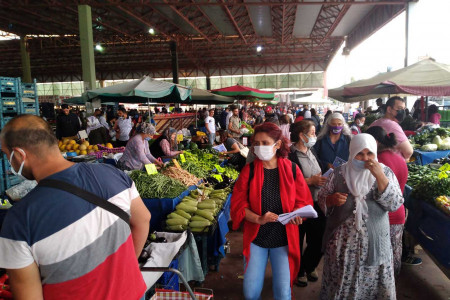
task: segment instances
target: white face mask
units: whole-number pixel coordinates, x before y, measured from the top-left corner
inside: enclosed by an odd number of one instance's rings
[[[317,138],[313,136],[314,137],[309,137],[305,135],[305,136],[308,140],[308,142],[305,142],[303,141],[304,146],[308,148],[312,148],[315,145]]]
[[[11,172],[15,175],[24,180],[29,180],[23,176],[22,174],[23,166],[24,168],[25,159],[24,159],[19,168],[19,170],[20,171],[16,172],[12,164],[12,158],[14,153],[14,149],[11,153],[9,160],[10,162],[11,168]],[[25,156],[25,152],[21,149],[18,150],[23,153]]]
[[[276,143],[270,146],[255,146],[254,148],[254,152],[257,157],[261,160],[264,161],[268,161],[272,159],[275,154],[275,153],[273,150]]]

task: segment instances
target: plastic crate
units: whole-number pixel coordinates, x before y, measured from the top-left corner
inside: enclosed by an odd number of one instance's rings
[[[1,113],[5,114],[14,113],[18,113],[19,111],[19,99],[14,97],[2,97],[1,100]]]
[[[21,93],[23,97],[29,97],[34,98],[36,95],[36,84],[34,83],[22,83],[21,86]]]
[[[0,77],[0,92],[3,93],[14,93],[14,94],[18,92],[18,79],[16,78],[4,77]]]
[[[1,119],[1,128],[2,128],[14,117],[10,116],[2,116]]]
[[[24,180],[17,176],[10,174],[5,174],[4,178],[5,180],[5,190],[7,190],[12,187],[22,182]]]
[[[177,274],[170,272],[164,272],[163,274],[157,282],[157,284],[167,289],[178,291],[179,291],[179,279]],[[174,259],[169,266],[169,268],[176,269],[178,269],[178,259]]]

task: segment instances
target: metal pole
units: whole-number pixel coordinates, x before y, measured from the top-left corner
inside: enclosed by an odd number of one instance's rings
[[[425,112],[425,122],[428,122],[429,117],[428,114],[428,96],[426,96],[426,105],[424,110]]]
[[[170,41],[170,49],[172,61],[172,67],[173,83],[179,84],[178,71],[179,71],[178,60],[177,46],[176,42],[172,41],[171,43]]]
[[[406,9],[405,28],[405,54],[404,63],[404,67],[407,67],[408,65],[408,58],[409,34],[409,3],[406,3]]]

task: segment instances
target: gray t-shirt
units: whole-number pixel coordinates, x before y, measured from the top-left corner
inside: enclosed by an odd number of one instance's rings
[[[316,158],[309,148],[306,153],[299,151],[296,147],[292,146],[295,151],[300,163],[302,167],[303,175],[305,178],[309,178],[319,173],[321,173],[321,169],[319,163],[318,163]],[[313,186],[308,186],[309,188],[314,201],[315,203],[318,199],[318,193],[320,189],[319,187]]]

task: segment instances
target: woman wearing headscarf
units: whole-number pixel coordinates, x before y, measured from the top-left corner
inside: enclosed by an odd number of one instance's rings
[[[396,299],[394,272],[389,232],[389,223],[388,212],[397,210],[403,202],[402,193],[395,175],[390,168],[377,161],[377,145],[375,139],[369,134],[359,134],[354,137],[350,144],[350,150],[349,161],[341,166],[337,167],[329,177],[326,184],[319,192],[319,204],[327,218],[327,222],[323,240],[324,260],[323,278],[320,299]]]
[[[101,125],[98,119],[94,116],[91,116],[87,118],[87,124],[86,133],[87,133],[90,144],[94,145],[99,144],[105,144],[109,142],[109,137],[108,130]]]
[[[128,142],[124,152],[122,156],[118,162],[118,168],[124,170],[142,170],[146,164],[153,163],[162,166],[162,162],[154,157],[149,150],[149,146],[148,142],[153,136],[156,132],[155,127],[148,123],[142,123],[140,127],[139,133],[132,137]]]
[[[176,139],[177,131],[175,128],[168,128],[164,133],[164,134],[155,140],[150,147],[151,153],[157,158],[163,157],[170,158],[178,155],[184,152],[182,151],[178,151],[178,147]]]
[[[323,173],[324,173],[329,169],[334,167],[332,165],[337,157],[345,161],[348,161],[349,151],[349,146],[352,135],[350,130],[341,113],[334,113],[329,116],[326,122],[317,137],[317,141],[315,145],[315,149],[320,161]]]
[[[302,258],[299,272],[297,276],[296,285],[303,287],[307,286],[308,281],[313,282],[318,281],[318,275],[315,270],[319,264],[322,256],[321,248],[323,235],[325,228],[326,219],[319,207],[317,202],[319,189],[326,182],[326,178],[322,176],[321,169],[313,147],[316,141],[315,128],[313,121],[304,120],[291,125],[291,141],[292,143],[288,157],[291,161],[297,164],[301,170],[310,191],[314,202],[314,208],[318,213],[318,218],[308,219],[299,227],[300,235],[300,246]],[[303,249],[303,242],[306,234],[307,249]]]
[[[377,156],[379,161],[392,169],[399,183],[402,192],[403,194],[408,177],[408,170],[407,165],[403,157],[395,151],[394,147],[395,147],[397,143],[396,138],[394,133],[387,134],[383,127],[375,126],[368,128],[367,133],[373,136],[377,142],[378,150]],[[391,246],[393,251],[394,265],[394,272],[395,276],[400,275],[402,254],[402,239],[405,220],[405,209],[402,204],[396,212],[389,212],[389,220],[390,228]]]
[[[272,123],[265,123],[256,127],[252,142],[254,152],[257,157],[254,162],[244,167],[235,186],[231,201],[231,218],[233,222],[233,230],[238,229],[243,222],[243,252],[245,260],[245,270],[243,286],[245,299],[260,299],[268,260],[270,259],[273,277],[273,299],[291,299],[291,290],[292,284],[297,274],[300,262],[300,257],[298,225],[302,223],[302,218],[296,217],[285,225],[277,221],[279,214],[291,212],[298,208],[313,204],[310,192],[298,167],[286,158],[288,151],[288,142],[282,135],[280,128]]]

